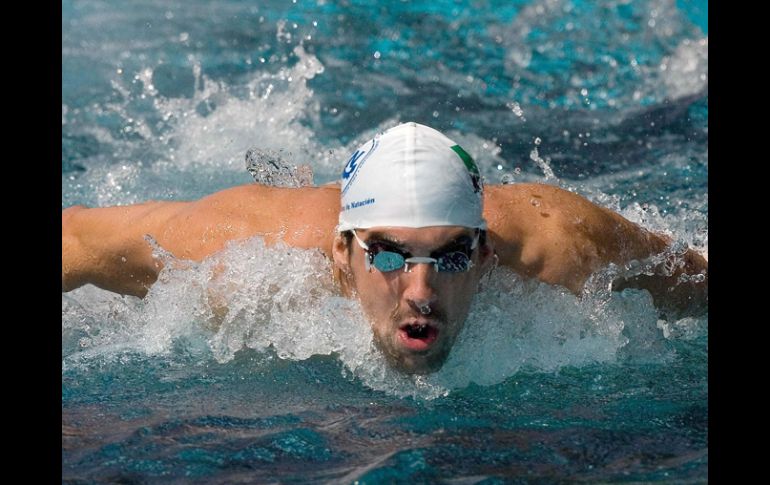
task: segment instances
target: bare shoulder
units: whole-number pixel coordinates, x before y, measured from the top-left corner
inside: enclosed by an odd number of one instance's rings
[[[332,231],[336,224],[339,211],[339,189],[334,186],[288,188],[249,184],[229,188],[207,196],[190,205],[179,217],[207,234],[209,241],[221,241],[216,245],[221,247],[222,241],[246,238],[257,235],[263,236],[268,243],[281,239],[291,245],[304,248],[320,247],[326,252],[327,238],[330,249]]]
[[[514,210],[518,213],[524,214],[528,213],[532,214],[539,213],[541,217],[565,214],[604,217],[614,212],[595,204],[582,196],[556,186],[536,183],[521,183],[523,184],[495,185],[485,187],[486,194],[485,203],[495,207],[503,207]]]
[[[554,186],[541,184],[513,184],[486,187],[485,214],[502,262],[529,276],[537,277],[547,282],[560,284],[576,291],[580,289],[588,276],[599,268],[611,262],[615,263],[648,256],[652,251],[664,249],[665,241],[634,224],[613,211],[598,205],[579,195]]]
[[[336,186],[326,185],[318,187],[276,187],[257,184],[247,184],[228,188],[204,197],[197,201],[196,211],[204,208],[245,212],[262,211],[268,211],[273,212],[279,208],[288,209],[301,208],[305,205],[311,205],[320,204],[338,206],[339,191]]]

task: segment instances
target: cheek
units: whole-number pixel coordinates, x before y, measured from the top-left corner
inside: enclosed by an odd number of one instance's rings
[[[452,313],[454,318],[463,318],[469,309],[471,301],[477,290],[478,284],[478,279],[471,275],[467,275],[467,277],[455,281],[451,281],[446,285],[444,294],[445,308]]]
[[[393,296],[394,292],[392,285],[378,274],[368,272],[362,267],[353,271],[357,297],[365,313],[373,327],[386,325],[389,319],[389,315],[398,304],[398,300]]]

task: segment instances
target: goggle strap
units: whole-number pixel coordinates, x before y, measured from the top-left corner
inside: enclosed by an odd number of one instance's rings
[[[369,253],[369,248],[367,244],[362,241],[357,235],[354,229],[351,229],[352,234],[353,234],[355,239],[359,245],[365,252],[365,267],[368,272],[371,272],[371,262],[372,256],[370,252]]]
[[[361,240],[357,235],[357,234],[354,229],[350,229],[360,247],[366,251],[370,250],[369,249],[368,245]]]

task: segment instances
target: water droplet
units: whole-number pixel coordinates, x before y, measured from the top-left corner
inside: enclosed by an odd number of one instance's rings
[[[534,141],[535,145],[538,146],[540,145],[542,141],[541,138],[537,137],[536,137]]]
[[[382,54],[378,51],[375,51],[373,55],[374,58],[376,59],[380,59],[381,55]]]
[[[518,102],[510,102],[505,105],[515,114],[515,115],[519,117],[523,117],[524,113]]]
[[[292,187],[313,186],[313,175],[312,170],[309,165],[305,165],[295,166],[284,160],[284,153],[270,150],[264,150],[257,148],[250,148],[246,154],[246,166],[247,170],[254,178],[257,183],[271,186]]]
[[[434,111],[432,114],[432,115],[434,118],[438,118],[439,117],[439,113],[438,111]]]

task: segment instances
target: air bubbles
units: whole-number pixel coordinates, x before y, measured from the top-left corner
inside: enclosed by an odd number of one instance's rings
[[[276,25],[276,40],[282,43],[288,44],[292,42],[292,34],[286,30],[286,26],[287,22],[286,20],[279,20]]]
[[[313,175],[312,168],[308,165],[304,165],[296,166],[284,160],[284,157],[292,155],[270,150],[264,150],[254,147],[248,150],[245,157],[247,171],[252,175],[257,183],[277,187],[304,187],[313,185]]]
[[[517,102],[509,102],[505,104],[513,113],[523,121],[526,121],[526,118],[524,116],[524,112],[519,103]]]

